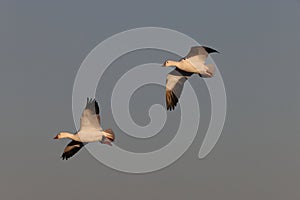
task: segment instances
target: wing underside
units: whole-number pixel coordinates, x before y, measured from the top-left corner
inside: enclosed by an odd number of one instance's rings
[[[61,157],[64,161],[65,158],[67,160],[78,152],[84,145],[82,142],[77,142],[79,141],[72,140],[65,148],[63,153]]]
[[[81,117],[80,126],[80,130],[102,130],[101,125],[100,127],[100,122],[99,107],[97,101],[94,99],[89,99],[88,97],[87,102],[85,109],[84,109]]]
[[[183,87],[185,82],[193,73],[183,71],[177,68],[176,68],[167,75],[166,86],[166,100],[167,110],[174,110],[178,102],[178,100],[182,92]]]

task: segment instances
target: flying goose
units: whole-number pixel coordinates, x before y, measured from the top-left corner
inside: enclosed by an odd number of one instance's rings
[[[176,68],[167,75],[166,86],[166,98],[167,110],[174,110],[180,96],[185,82],[191,75],[195,74],[199,74],[200,77],[211,78],[214,74],[215,70],[214,65],[210,64],[205,64],[208,54],[213,53],[220,53],[216,50],[205,46],[196,46],[191,48],[187,56],[178,61],[167,60],[162,66],[168,67],[172,66]]]
[[[82,113],[80,121],[80,130],[75,134],[67,132],[61,132],[54,137],[54,139],[59,139],[68,138],[72,140],[65,148],[61,158],[66,160],[71,157],[79,151],[86,143],[99,141],[100,142],[111,146],[111,142],[113,142],[115,138],[113,131],[110,129],[103,130],[100,125],[99,107],[97,102],[95,99],[91,99],[87,98],[87,103],[85,108]]]

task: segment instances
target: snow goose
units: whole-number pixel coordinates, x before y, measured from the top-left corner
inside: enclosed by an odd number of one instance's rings
[[[162,66],[168,67],[172,66],[176,68],[167,75],[166,86],[166,98],[167,110],[174,110],[180,96],[185,82],[191,75],[195,74],[199,74],[200,77],[211,78],[214,74],[215,70],[214,65],[210,64],[204,64],[207,58],[210,53],[220,53],[216,50],[208,47],[202,46],[196,46],[191,48],[187,56],[178,61],[167,60]]]
[[[99,107],[97,101],[94,99],[89,99],[88,97],[86,106],[82,113],[80,121],[80,130],[75,134],[67,132],[61,132],[54,137],[54,139],[59,139],[68,138],[72,140],[65,148],[61,158],[66,160],[71,157],[75,154],[87,143],[92,142],[96,142],[98,141],[104,144],[111,145],[115,138],[113,131],[110,129],[103,130],[100,125]]]

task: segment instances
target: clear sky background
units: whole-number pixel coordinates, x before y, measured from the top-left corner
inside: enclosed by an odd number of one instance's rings
[[[272,1],[241,1],[237,0],[219,1],[131,1],[25,1],[3,0],[0,4],[0,88],[1,92],[0,117],[1,128],[0,155],[1,160],[0,185],[0,199],[99,199],[211,199],[276,200],[300,198],[300,81],[299,77],[300,69],[299,61],[300,43],[300,1],[293,0],[287,1],[276,0]],[[201,120],[199,132],[191,147],[178,161],[166,168],[152,173],[137,175],[118,172],[107,167],[95,160],[86,149],[82,149],[78,155],[66,162],[58,158],[67,142],[51,140],[60,130],[75,131],[71,105],[73,84],[76,73],[85,56],[99,43],[114,34],[128,29],[145,26],[158,26],[177,30],[190,36],[199,42],[218,49],[222,54],[212,56],[223,76],[228,99],[227,118],[221,138],[211,153],[203,160],[198,159],[198,151],[203,139],[209,118],[209,100],[204,82],[193,77],[191,81],[201,100]],[[111,118],[108,108],[110,98],[103,95],[116,81],[112,78],[110,84],[99,84],[96,98],[102,98],[104,128],[112,127],[120,138],[116,144],[122,147],[139,152],[153,150],[170,141],[174,127],[167,125],[162,133],[146,141],[134,139],[121,133]],[[133,118],[139,125],[149,121],[147,109],[151,104],[159,102],[164,106],[163,88],[155,86],[146,86],[137,91],[131,102],[131,110]],[[117,68],[130,69],[132,63],[162,62],[167,58],[178,58],[174,55],[154,50],[146,50],[129,53],[112,64],[107,72],[107,77],[113,77]],[[149,99],[149,93],[154,95]]]

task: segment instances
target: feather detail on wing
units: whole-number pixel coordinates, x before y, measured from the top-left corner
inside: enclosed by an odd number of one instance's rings
[[[201,46],[196,46],[191,48],[188,54],[185,58],[189,60],[193,65],[197,65],[204,64],[208,56],[208,54],[206,50]]]
[[[177,68],[176,68],[167,75],[166,86],[166,100],[167,110],[174,110],[178,102],[178,100],[182,92],[183,86],[185,82],[193,73],[183,71]]]
[[[85,109],[84,109],[81,117],[80,126],[80,130],[102,130],[102,129],[100,125],[100,121],[99,108],[97,101],[94,99],[89,99],[88,97],[87,102]]]
[[[207,58],[209,54],[209,53],[216,52],[218,53],[219,52],[211,48],[202,46],[194,46],[196,47],[192,47],[190,51],[186,57],[185,57],[187,61],[189,61],[194,67],[198,69],[199,73],[203,76],[200,76],[204,78],[209,78],[213,76],[215,72],[215,66],[212,64],[205,64]]]
[[[78,152],[84,145],[82,142],[77,142],[79,141],[72,140],[65,148],[63,153],[61,157],[64,161],[65,158],[67,160]]]

